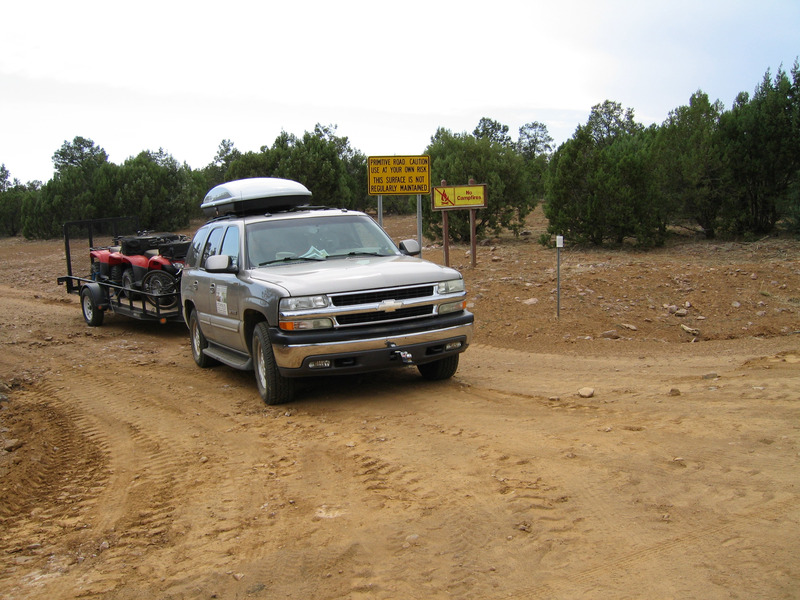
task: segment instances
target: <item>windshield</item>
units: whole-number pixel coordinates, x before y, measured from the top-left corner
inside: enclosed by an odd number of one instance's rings
[[[310,260],[326,260],[351,256],[373,255],[378,256],[391,256],[400,254],[395,245],[380,227],[371,218],[361,215],[346,215],[342,216],[323,216],[307,218],[277,220],[248,224],[246,228],[247,255],[250,268],[288,262]]]

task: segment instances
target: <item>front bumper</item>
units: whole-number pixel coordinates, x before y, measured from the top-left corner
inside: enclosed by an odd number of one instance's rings
[[[462,314],[442,319],[421,328],[417,322],[415,328],[371,328],[359,331],[350,330],[332,335],[330,331],[325,334],[317,333],[302,336],[290,335],[276,329],[270,331],[276,361],[281,375],[288,377],[353,373],[384,369],[407,364],[423,364],[462,352],[468,347],[472,337],[474,316],[466,311]],[[324,364],[329,366],[319,367],[320,360]]]

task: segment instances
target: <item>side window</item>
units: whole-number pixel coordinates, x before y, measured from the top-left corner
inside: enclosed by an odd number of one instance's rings
[[[211,256],[218,254],[222,237],[224,231],[224,227],[217,227],[211,231],[203,253],[200,265],[203,269],[206,261],[210,255]]]
[[[232,265],[239,265],[239,230],[237,226],[234,225],[227,228],[221,248],[220,254],[230,256]]]
[[[195,268],[199,267],[199,260],[201,256],[201,250],[207,238],[208,232],[208,227],[204,226],[198,230],[194,237],[186,256],[186,263],[188,267]]]

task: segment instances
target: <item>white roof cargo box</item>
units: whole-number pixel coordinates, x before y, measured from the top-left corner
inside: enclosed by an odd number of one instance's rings
[[[219,216],[231,213],[238,214],[260,213],[286,209],[308,203],[311,197],[311,193],[304,185],[291,180],[276,178],[250,178],[227,182],[214,187],[208,192],[201,205],[204,214],[209,217]]]

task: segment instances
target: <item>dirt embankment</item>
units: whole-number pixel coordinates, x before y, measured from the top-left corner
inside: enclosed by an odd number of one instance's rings
[[[797,598],[800,587],[800,393],[800,244],[772,238],[755,243],[680,241],[649,253],[567,249],[562,253],[559,291],[555,252],[535,244],[541,224],[534,221],[530,237],[497,239],[478,249],[478,265],[472,269],[466,247],[453,248],[450,263],[463,269],[476,322],[476,338],[452,381],[429,384],[410,369],[353,378],[308,381],[290,406],[266,407],[259,401],[252,375],[225,368],[196,369],[183,325],[153,326],[111,316],[100,329],[84,325],[77,300],[54,282],[63,270],[63,243],[0,240],[0,592],[3,598],[555,598]],[[386,224],[395,239],[414,237],[414,220],[389,218]],[[428,248],[424,257],[441,262],[441,250]]]

